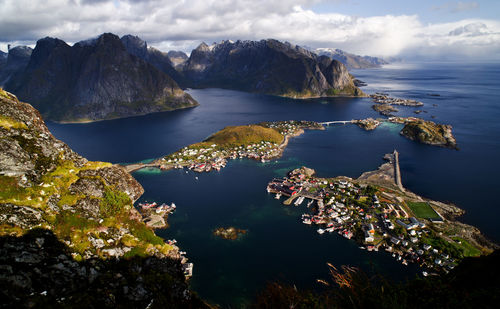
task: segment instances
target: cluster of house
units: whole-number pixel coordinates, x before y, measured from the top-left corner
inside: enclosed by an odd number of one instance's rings
[[[308,203],[309,213],[302,214],[302,223],[307,224],[315,224],[320,226],[317,230],[319,234],[336,231],[341,235],[347,238],[353,237],[361,244],[361,248],[376,251],[382,248],[391,253],[397,260],[406,265],[410,262],[414,262],[429,270],[431,269],[437,271],[452,269],[457,261],[447,253],[441,252],[438,248],[434,248],[429,244],[431,239],[439,236],[428,227],[425,222],[414,217],[410,217],[408,213],[397,199],[389,200],[387,192],[383,195],[376,188],[341,179],[331,180],[310,177],[304,173],[302,168],[289,173],[284,179],[273,179],[268,185],[268,192],[291,197],[304,197],[312,200]]]
[[[370,95],[370,96],[375,103],[384,104],[398,105],[411,106],[422,106],[425,105],[421,102],[415,100],[409,99],[403,99],[391,97],[386,93],[381,93],[377,92],[377,93]]]
[[[263,123],[260,125],[278,130],[281,134],[286,135],[295,135],[299,129],[305,129],[303,128],[312,129],[324,129],[319,123],[311,121],[277,121],[275,122]]]
[[[255,143],[244,146],[238,146],[226,148],[213,144],[208,147],[201,148],[195,144],[187,147],[162,159],[165,164],[169,164],[175,167],[186,167],[197,172],[209,172],[212,170],[219,170],[227,165],[227,159],[248,158],[258,160],[265,162],[280,155],[279,144],[266,141],[262,141],[259,143]]]

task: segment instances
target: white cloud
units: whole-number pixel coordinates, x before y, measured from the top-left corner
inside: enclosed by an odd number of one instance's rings
[[[226,39],[248,39],[255,40],[274,38],[312,47],[334,47],[360,54],[387,56],[422,56],[429,55],[436,57],[443,55],[500,58],[500,22],[492,20],[464,20],[448,23],[424,25],[417,15],[358,17],[332,13],[318,13],[309,9],[319,0],[285,0],[279,1],[257,0],[147,0],[140,1],[96,0],[48,0],[44,1],[18,0],[0,0],[0,47],[14,41],[33,42],[42,37],[49,36],[57,37],[69,42],[76,42],[106,32],[112,32],[121,35],[131,33],[139,36],[161,50],[178,49],[188,51],[203,41],[209,43]],[[449,2],[446,10],[462,10],[475,8],[475,2]]]

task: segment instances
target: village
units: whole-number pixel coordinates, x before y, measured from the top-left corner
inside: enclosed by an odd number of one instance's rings
[[[322,234],[336,232],[346,238],[353,239],[359,243],[361,249],[372,251],[385,250],[403,264],[416,263],[422,268],[424,277],[430,274],[446,272],[454,268],[463,257],[463,252],[457,249],[459,241],[444,238],[433,226],[443,223],[443,218],[427,204],[433,215],[425,219],[416,217],[408,206],[412,202],[406,201],[390,189],[367,184],[360,183],[349,178],[338,177],[330,179],[313,177],[314,171],[305,167],[289,172],[287,176],[281,179],[274,179],[267,185],[267,191],[274,194],[277,200],[282,196],[289,197],[284,202],[285,206],[296,207],[306,201],[307,212],[302,215],[301,219],[302,223],[317,226],[317,233]],[[450,240],[458,244],[449,243]]]
[[[188,146],[174,153],[164,157],[159,160],[159,167],[164,170],[172,168],[176,168],[181,169],[185,167],[198,173],[207,172],[214,170],[219,171],[226,166],[228,159],[239,159],[246,158],[260,161],[264,163],[276,158],[280,157],[284,149],[288,143],[289,138],[297,136],[303,133],[303,129],[325,129],[321,125],[315,122],[307,121],[282,121],[278,122],[269,122],[258,124],[259,127],[273,129],[283,137],[281,143],[274,141],[265,140],[265,138],[257,142],[248,142],[243,139],[234,141],[229,144],[219,144],[215,143],[207,144],[207,142],[199,143]]]
[[[391,97],[386,93],[376,92],[375,94],[371,94],[370,97],[372,98],[373,102],[381,104],[397,105],[410,106],[421,106],[425,105],[421,102],[415,100],[409,99],[403,99]]]

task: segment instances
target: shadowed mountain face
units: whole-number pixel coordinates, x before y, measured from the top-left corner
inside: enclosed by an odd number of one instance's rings
[[[18,46],[9,50],[8,54],[0,52],[0,87],[7,83],[12,76],[18,72],[24,70],[28,63],[33,50],[29,47],[25,46]]]
[[[294,97],[303,97],[345,95],[353,96],[362,95],[361,91],[354,85],[352,79],[344,65],[337,61],[325,58],[319,59],[317,55],[300,47],[270,39],[259,41],[225,41],[209,46],[204,43],[200,44],[191,54],[184,66],[184,74],[191,87],[215,87]]]
[[[349,70],[354,69],[376,68],[389,63],[381,58],[366,56],[361,56],[349,53],[339,49],[327,48],[321,48],[314,51],[321,56],[326,56],[332,59],[342,62]]]
[[[182,87],[184,86],[184,79],[182,74],[174,68],[174,65],[167,53],[162,52],[152,47],[148,47],[147,43],[139,37],[130,35],[126,35],[121,38],[121,40],[126,49],[129,53],[138,57],[156,68],[169,76],[173,79]]]
[[[183,67],[185,63],[189,58],[184,52],[180,51],[169,51],[167,54],[172,63],[176,69],[178,69],[182,70]]]
[[[7,60],[8,54],[3,52],[4,51],[0,51],[0,69],[1,67],[1,66],[5,64]]]
[[[48,119],[56,121],[79,121],[109,119],[189,107],[197,105],[196,101],[180,89],[175,81],[167,75],[133,54],[129,53],[120,39],[112,34],[103,34],[97,38],[77,43],[71,47],[63,41],[51,38],[45,38],[38,41],[28,65],[25,70],[17,74],[7,83],[5,88],[16,93],[20,99],[30,101]],[[140,54],[141,50],[135,50],[135,53]]]

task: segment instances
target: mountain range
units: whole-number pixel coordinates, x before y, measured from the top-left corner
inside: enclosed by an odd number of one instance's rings
[[[0,86],[6,83],[10,78],[14,74],[19,71],[24,69],[27,65],[30,59],[33,49],[29,47],[25,46],[18,46],[8,50],[8,54],[2,52],[0,55]]]
[[[224,41],[210,45],[203,43],[191,52],[190,56],[178,51],[162,52],[150,46],[138,36],[126,35],[120,38],[109,32],[94,38],[76,43],[72,46],[59,39],[47,37],[39,40],[33,50],[28,47],[17,47],[10,49],[8,56],[0,55],[0,86],[15,94],[22,100],[31,102],[42,114],[45,119],[62,122],[74,122],[91,121],[124,117],[196,106],[197,102],[181,89],[214,87],[297,98],[304,98],[326,96],[364,96],[363,92],[354,84],[354,79],[340,61],[324,55],[320,56],[299,46],[271,39],[256,41]]]
[[[330,58],[341,62],[347,66],[348,70],[355,69],[378,68],[385,64],[389,64],[390,63],[381,58],[368,56],[361,56],[349,53],[339,49],[329,48],[319,48],[313,51],[320,56],[326,56]]]
[[[354,85],[352,78],[343,64],[327,57],[321,57],[301,47],[271,39],[258,41],[224,41],[210,45],[203,43],[193,50],[183,69],[185,75],[193,87],[215,87],[299,98],[336,95],[359,96],[364,94]]]
[[[123,117],[196,106],[197,102],[184,92],[171,77],[128,52],[118,36],[111,34],[103,34],[97,38],[80,42],[70,46],[61,40],[47,37],[38,41],[25,68],[13,74],[4,87],[15,93],[23,100],[30,101],[48,119],[58,121],[89,121]]]

